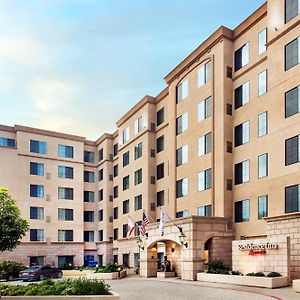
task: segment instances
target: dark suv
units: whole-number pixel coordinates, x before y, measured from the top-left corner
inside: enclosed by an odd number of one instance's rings
[[[35,280],[42,280],[48,278],[61,278],[63,274],[61,270],[56,268],[52,268],[51,266],[34,266],[20,272],[18,277],[24,281]]]

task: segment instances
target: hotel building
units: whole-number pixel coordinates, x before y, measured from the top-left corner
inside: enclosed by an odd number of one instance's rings
[[[271,239],[287,251],[278,249],[279,262],[286,255],[288,260],[282,265],[276,262],[272,268],[266,264],[264,271],[278,271],[292,278],[300,278],[300,51],[300,0],[269,0],[233,30],[222,26],[181,62],[164,78],[168,86],[157,96],[146,96],[116,122],[117,130],[112,134],[104,134],[96,141],[90,141],[82,137],[21,126],[0,126],[0,186],[5,186],[16,200],[24,218],[30,221],[30,231],[15,251],[0,254],[0,259],[17,259],[27,264],[38,263],[84,265],[84,257],[94,258],[101,266],[113,261],[137,268],[141,254],[141,276],[155,276],[155,265],[150,266],[150,261],[160,259],[164,253],[170,253],[177,273],[185,279],[195,280],[195,273],[201,270],[205,257],[223,259],[237,268],[244,268],[240,261],[246,258],[235,252],[232,241],[260,241]],[[156,225],[149,225],[149,241],[145,241],[144,249],[137,247],[137,237],[126,240],[128,216],[137,222],[141,222],[143,210],[154,220],[160,219],[160,206],[184,229],[188,246],[181,246],[172,222],[167,223],[166,236],[158,237]],[[288,242],[282,242],[282,237],[287,238]],[[265,264],[261,262],[256,271]],[[171,243],[163,243],[164,238]]]

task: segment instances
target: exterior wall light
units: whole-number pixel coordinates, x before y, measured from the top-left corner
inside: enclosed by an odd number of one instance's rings
[[[179,231],[180,231],[179,235],[179,239],[182,246],[183,244],[186,248],[188,247],[188,243],[185,241],[186,237],[186,236],[183,232],[183,231],[182,227],[179,227]]]
[[[139,237],[137,241],[137,245],[138,247],[140,252],[141,249],[144,250],[144,245],[143,247],[142,241]]]

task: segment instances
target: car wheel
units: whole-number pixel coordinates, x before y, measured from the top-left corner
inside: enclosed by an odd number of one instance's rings
[[[46,278],[42,275],[41,274],[39,278],[41,281],[45,279]]]
[[[8,281],[12,281],[14,278],[14,276],[13,275],[9,275],[7,279]]]
[[[62,278],[62,273],[59,273],[57,277],[60,278]]]

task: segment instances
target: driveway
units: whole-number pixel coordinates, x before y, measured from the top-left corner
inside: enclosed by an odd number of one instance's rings
[[[106,281],[111,285],[112,290],[116,292],[120,295],[121,300],[186,300],[243,300],[269,300],[280,299],[278,298],[264,295],[260,293],[250,292],[238,290],[238,288],[234,289],[219,287],[201,285],[200,283],[191,283],[174,279],[171,281],[168,280],[162,281],[155,279],[148,279],[131,276],[121,280]],[[269,292],[266,289],[266,294]]]

